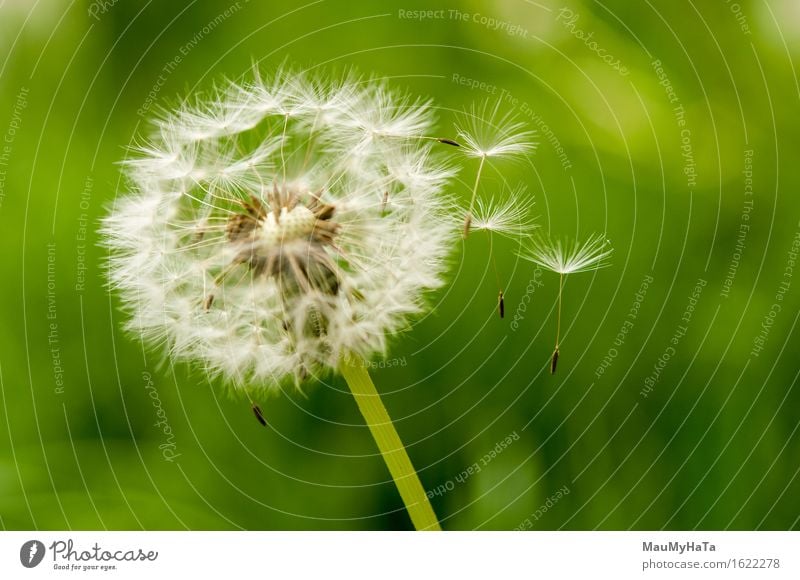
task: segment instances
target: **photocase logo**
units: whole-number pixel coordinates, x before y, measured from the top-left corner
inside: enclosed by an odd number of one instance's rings
[[[37,540],[30,540],[23,544],[20,550],[20,560],[23,566],[27,568],[33,568],[40,564],[45,555],[45,547],[43,543]]]

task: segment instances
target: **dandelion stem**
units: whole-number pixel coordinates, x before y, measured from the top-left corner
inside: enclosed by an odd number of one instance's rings
[[[384,134],[384,136],[390,138],[407,139],[411,139],[428,140],[435,141],[439,143],[450,145],[456,147],[461,147],[460,143],[454,140],[449,138],[437,137],[425,135],[416,135],[412,136],[396,134]]]
[[[562,298],[564,274],[560,272],[559,283],[557,323],[557,328],[556,341],[554,350],[551,361],[551,374],[555,374],[559,353],[560,332],[561,322]]]
[[[493,238],[491,230],[489,233],[489,245],[490,257],[498,288],[498,304],[500,319],[504,318],[504,294],[500,279],[499,273],[496,262],[493,245]]]
[[[463,237],[466,239],[469,233],[472,217],[472,212],[477,195],[478,187],[480,179],[486,158],[486,156],[481,156],[481,160],[479,166],[473,188],[470,202],[467,214],[465,218]]]
[[[441,531],[440,525],[414,468],[373,383],[366,368],[366,364],[361,357],[353,354],[346,354],[341,357],[340,366],[341,371],[371,432],[402,498],[413,524],[417,530]]]
[[[319,119],[319,112],[317,112],[310,130],[307,143],[308,143],[304,160],[303,167],[302,171],[305,172],[311,157],[313,146],[312,148],[315,132],[317,128],[317,124]]]
[[[498,269],[496,264],[492,232],[489,230],[489,247],[490,257],[496,281],[498,288],[498,290],[502,290],[500,278]]]
[[[283,182],[285,185],[286,179],[286,163],[284,153],[284,144],[285,144],[289,118],[288,112],[285,117],[283,129],[281,137],[280,152],[283,176]]]
[[[564,276],[562,272],[559,278],[559,286],[558,303],[557,326],[557,332],[555,348],[558,350],[559,346],[560,335],[561,319],[562,302],[563,282]]]

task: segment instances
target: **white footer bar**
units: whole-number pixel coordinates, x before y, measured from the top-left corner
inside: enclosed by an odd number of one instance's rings
[[[434,533],[388,532],[43,532],[0,532],[0,578],[187,578],[188,573],[227,580],[251,578],[318,578],[323,580],[477,578],[496,580],[510,578],[725,578],[769,579],[800,578],[800,532],[456,532]]]

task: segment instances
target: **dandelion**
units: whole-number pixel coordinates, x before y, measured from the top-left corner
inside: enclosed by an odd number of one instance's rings
[[[476,231],[484,231],[488,234],[492,267],[496,279],[498,290],[498,311],[500,318],[504,318],[505,308],[505,296],[495,258],[494,251],[493,235],[495,234],[518,241],[528,237],[537,226],[535,219],[531,216],[530,209],[534,204],[533,200],[527,198],[524,188],[519,188],[511,193],[502,201],[496,202],[493,198],[486,202],[479,198],[475,205],[475,213],[471,221],[470,229]]]
[[[556,371],[559,354],[559,343],[560,337],[562,296],[564,277],[569,274],[596,270],[610,265],[609,259],[613,251],[608,240],[602,235],[592,235],[585,242],[581,243],[577,240],[570,242],[558,240],[552,241],[540,239],[535,242],[527,253],[521,256],[544,268],[559,274],[559,286],[557,314],[557,329],[555,346],[551,360],[550,370],[553,375]]]
[[[442,189],[453,173],[434,157],[433,145],[450,140],[427,137],[433,120],[427,103],[408,98],[376,81],[365,82],[350,76],[336,82],[282,69],[272,77],[216,89],[210,96],[186,103],[157,122],[155,134],[125,163],[132,191],[118,200],[101,227],[110,253],[108,268],[112,286],[119,291],[129,315],[127,328],[151,343],[165,345],[174,361],[199,361],[211,376],[220,376],[238,392],[277,391],[284,382],[299,386],[307,378],[340,371],[348,383],[395,480],[417,529],[440,529],[434,512],[366,369],[365,359],[386,353],[388,337],[406,328],[409,318],[424,311],[426,293],[441,286],[452,239]],[[261,409],[250,400],[259,423],[267,424]]]
[[[536,144],[534,140],[535,132],[527,129],[524,123],[517,120],[513,112],[501,113],[501,100],[492,105],[488,100],[480,106],[474,104],[469,111],[464,113],[456,127],[458,139],[465,155],[480,159],[479,164],[464,222],[463,237],[467,238],[470,231],[480,181],[487,159],[494,158],[523,156],[535,150]]]

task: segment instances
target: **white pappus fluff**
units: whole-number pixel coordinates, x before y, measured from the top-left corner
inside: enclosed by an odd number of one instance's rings
[[[378,82],[346,77],[338,81],[283,70],[268,78],[228,86],[159,119],[154,136],[125,163],[132,191],[118,199],[101,227],[109,255],[109,276],[130,315],[127,326],[148,342],[164,344],[174,360],[201,361],[207,370],[244,389],[271,388],[288,378],[299,384],[305,377],[336,368],[341,357],[351,353],[364,357],[385,353],[389,336],[407,327],[409,317],[423,311],[426,291],[440,287],[454,233],[446,218],[443,188],[453,173],[433,157],[434,141],[424,138],[433,118],[427,103],[411,100]]]

